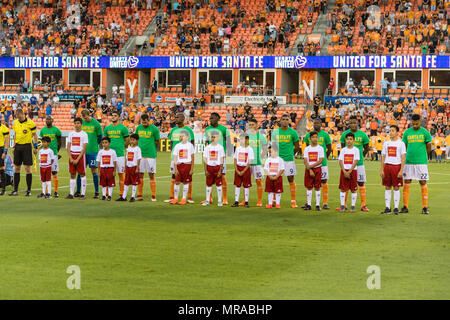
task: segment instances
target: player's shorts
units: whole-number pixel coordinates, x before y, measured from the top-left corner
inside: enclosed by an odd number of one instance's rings
[[[384,164],[384,177],[382,180],[382,185],[386,187],[399,187],[403,186],[403,180],[402,178],[398,178],[398,174],[401,168],[401,165]]]
[[[125,172],[125,157],[123,156],[121,157],[117,157],[116,168],[117,173],[119,173],[121,174]]]
[[[178,175],[176,175],[175,180],[176,182],[181,183],[188,183],[192,182],[192,176],[190,173],[190,172],[192,165],[191,163],[181,163],[177,165]]]
[[[263,169],[261,165],[252,165],[250,168],[251,173],[255,179],[260,179],[260,180],[264,178],[264,173]]]
[[[51,177],[52,167],[50,166],[46,167],[40,167],[40,176],[41,182],[47,182],[51,181]]]
[[[136,173],[136,166],[134,167],[126,167],[125,172],[125,179],[124,184],[128,186],[133,185],[133,186],[138,185],[140,180],[139,173],[140,172]]]
[[[59,172],[59,161],[57,153],[54,158],[54,160],[51,167],[51,171],[52,173],[55,172]]]
[[[322,166],[321,169],[321,180],[328,180],[329,178],[328,166]]]
[[[317,167],[319,168],[314,168],[312,169],[314,173],[314,177],[311,177],[309,171],[310,170],[305,170],[304,183],[304,184],[307,189],[311,189],[315,188],[316,189],[320,189],[321,185],[321,180],[322,174],[321,167]]]
[[[295,161],[287,161],[283,164],[285,165],[284,176],[295,176],[296,174],[296,168]]]
[[[26,165],[30,166],[33,165],[33,158],[32,147],[31,143],[27,144],[16,144],[14,148],[14,165]]]
[[[69,163],[69,173],[73,175],[78,173],[79,174],[85,174],[86,170],[86,160],[84,155],[80,160],[77,165],[75,165],[70,162]],[[77,154],[71,153],[72,160],[77,158],[79,154]]]
[[[114,187],[115,185],[114,169],[113,167],[111,168],[107,167],[109,168],[100,168],[100,185],[103,187]]]
[[[366,182],[366,177],[365,166],[363,165],[359,166],[357,166],[357,182],[362,183]]]
[[[428,167],[426,164],[405,164],[404,169],[403,179],[406,180],[412,180],[427,181],[429,180]]]
[[[217,176],[219,172],[220,168],[220,166],[208,166],[207,164],[207,171],[209,174],[206,178],[206,185],[209,187],[211,187],[214,183],[217,187],[222,186],[222,176],[218,177]]]
[[[152,174],[156,173],[156,159],[152,158],[141,158],[140,164],[139,167],[139,172],[142,173],[152,173]]]
[[[283,191],[283,180],[281,175],[277,180],[271,180],[268,175],[266,178],[265,187],[265,192],[272,193],[282,193]]]
[[[0,147],[0,167],[3,167],[5,164],[4,159],[3,161],[2,156],[4,152],[4,147]]]
[[[343,171],[341,169],[339,188],[340,190],[347,191],[349,190],[353,192],[357,190],[358,189],[357,176],[357,171],[354,170],[352,171],[350,179],[345,178]]]
[[[244,188],[248,188],[252,186],[251,179],[251,172],[250,167],[244,174],[243,176],[239,176],[236,171],[235,173],[234,180],[234,184],[236,187],[240,187],[243,185]],[[241,171],[245,169],[245,166],[237,166],[238,170]]]
[[[85,158],[86,156],[86,165],[90,167],[91,168],[96,168],[98,167],[96,159],[97,157],[97,153],[86,153]]]

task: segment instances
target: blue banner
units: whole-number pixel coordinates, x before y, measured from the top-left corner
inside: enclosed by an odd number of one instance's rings
[[[88,69],[99,68],[108,69],[112,68],[127,69],[139,68],[146,69],[151,68],[174,69],[194,69],[198,68],[213,69],[265,69],[269,68],[286,69],[319,69],[323,68],[330,69],[423,69],[450,68],[450,56],[426,55],[428,56],[144,56],[110,57],[78,56],[52,57],[0,57],[0,69],[7,68],[33,68],[42,69],[49,68]]]
[[[330,101],[334,103],[338,100],[339,100],[342,105],[347,105],[351,103],[355,103],[359,100],[360,104],[369,105],[373,105],[376,100],[378,99],[384,102],[385,101],[390,101],[389,97],[383,96],[374,96],[368,97],[360,96],[362,97],[342,96],[326,96],[325,99],[325,104],[326,104]]]

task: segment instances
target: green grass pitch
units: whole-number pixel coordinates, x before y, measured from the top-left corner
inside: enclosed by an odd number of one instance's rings
[[[450,299],[450,263],[450,213],[449,198],[450,164],[430,164],[430,216],[421,215],[421,198],[418,182],[411,189],[410,213],[398,216],[379,214],[384,208],[384,190],[380,185],[379,162],[366,162],[368,180],[367,188],[369,213],[340,214],[334,211],[339,201],[337,184],[339,172],[337,161],[330,161],[330,211],[307,212],[289,207],[290,196],[286,183],[281,210],[257,208],[255,185],[250,195],[252,208],[203,207],[198,203],[205,198],[205,181],[200,165],[196,166],[194,180],[194,205],[176,206],[163,203],[169,193],[169,154],[160,153],[158,157],[157,203],[149,201],[150,186],[147,179],[145,187],[146,201],[133,203],[106,202],[93,199],[92,175],[88,173],[88,201],[65,200],[69,183],[66,158],[64,150],[60,175],[60,199],[36,199],[40,189],[39,173],[34,173],[33,197],[0,197],[0,299]],[[81,290],[70,290],[66,288],[67,266],[78,265],[81,271]],[[381,273],[381,289],[368,290],[366,269],[372,265],[380,266]],[[297,160],[297,198],[299,206],[305,202],[302,160]],[[228,200],[234,198],[233,171],[231,163],[228,167]],[[25,190],[25,180],[23,175],[20,189]]]

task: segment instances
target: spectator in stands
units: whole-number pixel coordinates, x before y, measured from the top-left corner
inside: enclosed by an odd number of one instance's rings
[[[388,92],[388,87],[390,83],[389,82],[386,76],[385,78],[380,81],[379,84],[381,87],[382,92],[381,93],[382,96],[386,96]]]

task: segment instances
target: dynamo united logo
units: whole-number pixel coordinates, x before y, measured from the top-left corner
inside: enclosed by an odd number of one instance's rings
[[[138,58],[134,56],[129,56],[128,59],[127,64],[128,68],[133,68],[137,67],[137,66],[139,62],[139,58]]]
[[[118,68],[125,69],[136,68],[139,62],[139,58],[132,56],[127,57],[125,56],[121,56],[119,57],[110,57],[110,68]]]
[[[307,58],[302,56],[297,56],[294,61],[294,67],[297,68],[302,68],[306,65],[307,61]]]

